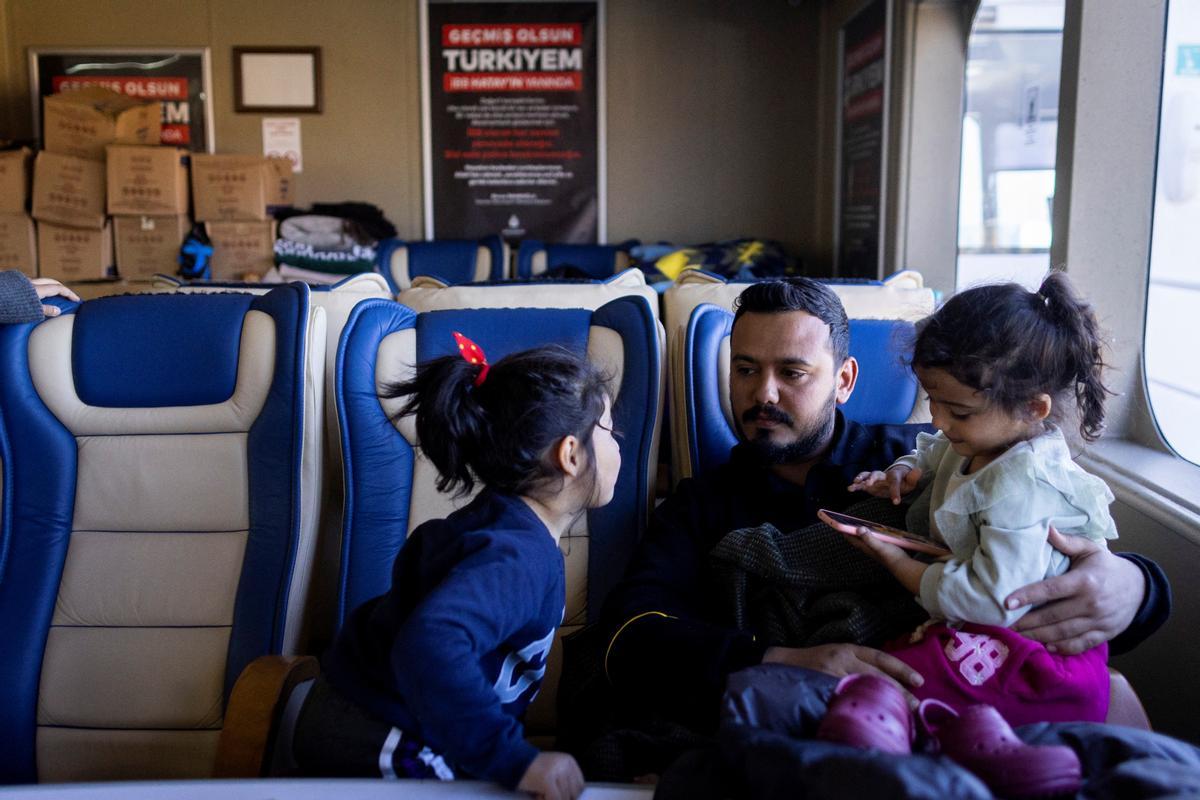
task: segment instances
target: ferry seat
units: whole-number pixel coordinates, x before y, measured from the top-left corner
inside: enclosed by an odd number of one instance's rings
[[[635,239],[614,245],[586,244],[547,244],[537,240],[523,240],[518,248],[515,274],[515,278],[533,278],[560,267],[573,267],[596,279],[604,279],[631,267],[631,262],[630,250],[640,243]]]
[[[291,284],[259,297],[246,294],[196,295],[168,294],[116,296],[66,306],[63,315],[33,324],[0,326],[0,473],[0,613],[5,620],[6,642],[0,653],[0,709],[0,783],[195,778],[210,776],[229,692],[242,669],[259,655],[286,652],[294,640],[313,552],[301,524],[306,497],[315,490],[304,471],[309,354],[324,337],[324,315],[310,316],[308,288]]]
[[[734,301],[752,281],[730,281],[705,271],[686,269],[663,294],[663,318],[667,340],[670,410],[671,468],[674,483],[698,472],[696,446],[704,453],[705,464],[722,463],[735,440],[728,408],[728,330],[723,331],[722,310],[731,324]],[[924,286],[921,274],[911,270],[896,273],[883,281],[846,281],[823,279],[841,300],[852,323],[851,350],[863,366],[857,387],[845,412],[859,421],[929,421],[927,406],[920,398],[903,417],[895,409],[880,417],[878,391],[886,394],[888,385],[875,366],[883,367],[888,380],[904,376],[890,328],[902,327],[893,323],[863,324],[867,320],[916,322],[934,311],[936,294]],[[692,331],[694,309],[705,304],[715,306]],[[712,413],[712,426],[697,428],[696,414]],[[725,403],[724,407],[699,402],[696,392],[710,392],[709,401]],[[693,380],[692,376],[715,382],[706,387]],[[855,418],[854,414],[866,411],[867,416]],[[886,345],[886,350],[877,350],[876,345]],[[706,444],[697,444],[698,435]]]
[[[619,440],[622,458],[614,499],[605,507],[589,510],[560,541],[566,564],[567,593],[565,616],[559,639],[598,617],[605,596],[622,574],[645,527],[653,496],[651,478],[657,457],[653,447],[661,394],[661,339],[648,303],[643,297],[620,297],[595,308],[484,308],[417,312],[400,304],[371,300],[357,305],[342,336],[336,371],[336,401],[341,429],[347,491],[337,614],[338,627],[356,606],[389,590],[393,560],[411,531],[426,520],[443,517],[470,500],[435,491],[436,469],[421,455],[412,417],[393,425],[391,419],[404,401],[380,401],[382,387],[412,377],[415,364],[458,352],[451,331],[459,331],[479,344],[493,364],[507,354],[546,344],[560,344],[590,358],[609,378],[614,397],[613,420],[623,437]],[[542,690],[526,717],[526,733],[533,737],[552,735],[561,645],[556,640]]]
[[[306,496],[302,527],[305,532],[315,530],[316,541],[313,567],[306,605],[293,652],[313,652],[328,644],[331,636],[330,615],[324,612],[333,599],[342,523],[343,490],[340,445],[332,392],[334,365],[339,337],[353,307],[362,300],[372,298],[390,299],[393,295],[388,282],[379,273],[360,273],[327,285],[309,286],[312,315],[323,315],[327,332],[323,342],[314,342],[313,355],[325,357],[310,359],[310,393],[305,418],[316,429],[307,431],[304,469],[307,484],[318,486],[319,490]],[[197,294],[244,292],[259,295],[272,291],[277,285],[252,282],[188,282],[165,276],[157,276],[153,287],[158,291]]]
[[[411,241],[392,239],[381,243],[377,252],[377,262],[382,273],[395,293],[407,288],[419,276],[433,276],[448,284],[456,284],[505,279],[508,275],[509,247],[497,234],[477,240],[451,240]]]

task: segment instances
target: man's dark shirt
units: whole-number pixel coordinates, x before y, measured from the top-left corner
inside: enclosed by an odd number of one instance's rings
[[[733,449],[729,463],[682,483],[655,511],[649,531],[624,578],[607,599],[602,620],[610,640],[603,665],[611,683],[625,698],[649,705],[678,720],[713,719],[728,674],[760,662],[767,647],[778,643],[759,641],[751,631],[736,630],[708,564],[708,553],[729,531],[768,523],[783,532],[814,524],[818,508],[841,510],[864,497],[846,490],[856,474],[866,470],[882,470],[913,449],[917,433],[931,430],[929,425],[864,425],[848,420],[838,411],[831,445],[825,457],[811,467],[803,487],[781,480],[743,443]],[[1129,649],[1155,631],[1170,614],[1170,591],[1165,576],[1153,561],[1134,554],[1122,554],[1141,568],[1146,578],[1147,593],[1131,626],[1109,645],[1114,652]]]

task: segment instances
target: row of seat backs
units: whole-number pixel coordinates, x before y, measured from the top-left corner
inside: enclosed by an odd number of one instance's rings
[[[419,359],[448,346],[449,337],[438,327],[454,326],[483,341],[496,340],[501,353],[534,343],[536,335],[547,341],[575,341],[614,375],[617,395],[618,424],[631,434],[623,445],[623,467],[617,498],[609,508],[589,514],[584,526],[563,539],[568,566],[568,622],[576,626],[595,613],[606,590],[618,578],[634,542],[640,534],[653,493],[653,477],[664,366],[662,329],[654,319],[653,307],[643,293],[634,290],[629,297],[613,299],[606,296],[616,290],[610,283],[570,287],[570,299],[558,301],[579,306],[582,294],[592,292],[594,309],[542,310],[539,314],[527,309],[480,309],[460,311],[432,306],[454,305],[447,295],[467,291],[461,302],[478,302],[472,293],[488,287],[450,287],[413,296],[414,303],[424,297],[430,310],[420,315],[385,298],[389,292],[376,282],[373,286],[369,275],[324,292],[313,292],[314,303],[325,306],[309,312],[307,306],[297,313],[297,323],[305,327],[303,356],[294,350],[286,360],[276,356],[276,370],[292,370],[304,387],[291,412],[301,433],[301,448],[290,451],[295,462],[287,467],[301,475],[292,494],[272,493],[273,502],[294,505],[294,511],[277,505],[269,516],[293,520],[293,539],[284,550],[293,554],[285,581],[288,588],[284,594],[276,593],[276,605],[262,604],[284,622],[278,624],[278,636],[256,652],[241,652],[235,660],[232,646],[225,660],[212,655],[220,650],[209,647],[200,673],[207,675],[207,687],[215,686],[212,676],[221,671],[220,692],[192,692],[178,702],[163,689],[166,683],[187,688],[196,686],[192,675],[171,677],[170,670],[160,673],[159,691],[150,703],[127,703],[128,687],[145,679],[137,669],[126,669],[120,664],[105,664],[105,671],[117,683],[126,682],[102,694],[117,699],[138,717],[156,709],[171,719],[131,719],[116,711],[110,716],[68,694],[69,702],[53,701],[54,690],[90,685],[77,672],[85,658],[76,658],[75,672],[53,668],[58,656],[47,659],[40,676],[40,688],[50,691],[46,699],[29,690],[38,673],[35,665],[12,687],[12,697],[22,699],[27,713],[33,696],[49,715],[32,735],[29,726],[14,725],[8,752],[16,755],[3,768],[12,781],[32,779],[31,741],[36,741],[40,778],[51,779],[203,775],[221,722],[219,713],[197,718],[194,710],[208,700],[206,710],[219,709],[238,666],[261,652],[290,652],[299,640],[298,610],[305,607],[304,590],[334,563],[339,564],[339,575],[328,579],[336,595],[334,624],[339,624],[350,607],[385,588],[390,576],[388,568],[409,530],[421,521],[447,512],[456,502],[432,492],[432,470],[422,465],[412,431],[379,424],[389,412],[377,399],[376,386],[365,389],[366,364],[375,364],[375,377],[384,382],[400,375],[383,376],[379,363],[401,369],[413,359],[386,359],[384,353],[407,353]],[[336,398],[341,426],[336,429],[338,449],[347,453],[344,467],[350,492],[345,500],[347,512],[337,541],[331,536],[315,557],[323,568],[312,574],[314,545],[313,522],[321,492],[314,487],[339,483],[322,477],[319,453],[321,408],[333,406],[324,399],[322,375],[334,336],[322,340],[325,311],[335,315],[344,311],[348,322],[335,361]],[[119,343],[110,340],[107,352],[125,354],[125,335],[160,343],[189,339],[193,342],[236,341],[241,349],[255,347],[262,334],[216,334],[210,325],[191,325],[195,310],[204,306],[192,305],[193,314],[183,314],[162,304],[184,298],[112,298],[83,305],[83,318],[91,319],[103,309],[122,333]],[[19,529],[10,524],[13,507],[23,508],[22,526],[47,512],[42,497],[28,502],[13,493],[12,486],[43,488],[39,481],[26,479],[27,446],[11,450],[8,419],[23,419],[34,396],[29,390],[4,395],[0,419],[4,424],[6,450],[0,452],[0,464],[13,464],[6,477],[5,493],[0,496],[5,512],[4,542],[14,541]],[[167,490],[155,491],[153,480],[192,483],[186,474],[160,469],[154,460],[135,453],[131,460],[153,476],[148,485],[143,478],[113,506],[136,517],[150,495],[175,498]],[[369,467],[354,468],[356,460],[371,457],[370,437],[361,438],[357,450],[352,443],[353,431],[371,430],[373,425],[393,458],[403,460],[408,449],[410,477],[408,482],[393,480],[392,474]],[[553,731],[553,701],[558,659],[557,647],[542,702],[530,712],[529,728],[532,733]],[[103,561],[104,550],[90,549],[102,557],[97,567],[83,567],[77,557],[70,573],[120,589],[128,584],[127,576]],[[251,308],[253,303],[278,304],[280,295],[309,293],[301,287],[283,287],[256,299],[244,293],[205,300],[216,305]],[[218,472],[206,450],[199,456],[183,441],[174,448],[180,462],[202,473]],[[147,386],[174,385],[174,377],[165,380],[161,370],[165,361],[160,355],[136,379]],[[62,598],[76,594],[67,581],[60,586],[43,576],[41,605],[58,589],[58,606],[67,602]],[[20,596],[28,589],[0,578],[0,613],[13,608],[11,591]],[[32,372],[31,364],[51,363],[55,359],[42,356],[32,360],[28,356],[6,360],[19,378],[22,367]],[[245,583],[245,566],[235,582],[234,599],[262,589],[258,581]],[[57,710],[65,706],[83,708],[88,723],[103,722],[103,725],[78,725]],[[172,575],[167,581],[153,569],[142,570],[157,587],[187,586]],[[86,746],[81,749],[93,756],[79,760],[78,733],[66,733],[66,745],[55,744],[63,735],[59,730],[76,731],[86,728]],[[212,494],[212,484],[197,480],[190,507]],[[86,525],[91,494],[83,491],[73,498]],[[38,620],[46,621],[44,613],[30,616],[25,639],[37,639]],[[11,650],[23,659],[38,648],[23,639]],[[220,287],[174,287],[182,294],[204,294],[219,291]],[[91,369],[88,355],[70,363],[83,371],[73,379],[78,383]],[[88,462],[105,465],[105,472],[121,470],[127,463],[107,458]],[[145,525],[135,519],[131,522],[106,523],[115,530],[123,526],[140,528],[132,533],[163,533],[139,530]],[[259,505],[245,537],[253,549],[254,521],[264,518]],[[122,658],[130,648],[122,644],[107,647],[110,656]],[[53,569],[53,549],[34,554]],[[155,608],[175,608],[180,606],[149,595]],[[240,627],[230,622],[230,642],[243,640]],[[172,402],[191,407],[186,393],[170,398]],[[205,559],[197,557],[178,559],[190,568]],[[184,357],[171,363],[195,366],[202,362]],[[161,320],[175,320],[177,328],[165,333]],[[61,549],[70,538],[70,528],[64,537],[60,529],[57,546]],[[330,604],[323,599],[308,606],[328,611]],[[118,383],[132,383],[132,379],[118,371]],[[75,541],[86,542],[89,532],[82,529]],[[336,542],[337,557],[329,558],[330,542]],[[204,310],[201,318],[227,319]],[[45,626],[46,639],[62,636]],[[193,435],[190,442],[204,444],[206,437]],[[5,381],[7,387],[21,387],[21,380]],[[187,596],[208,597],[204,591],[190,591]],[[99,483],[94,477],[79,478],[88,485]],[[85,405],[87,419],[100,419]],[[241,350],[234,370],[241,375]],[[172,653],[185,653],[188,649],[172,646]],[[184,727],[188,731],[163,730],[164,723],[169,728]],[[356,429],[354,420],[361,418],[368,421]],[[224,373],[230,371],[227,346]],[[158,535],[142,539],[160,544]],[[143,613],[135,601],[134,618]],[[535,326],[528,323],[533,317],[541,317]],[[81,328],[91,340],[89,325]],[[363,302],[363,295],[380,295]],[[194,546],[200,539],[192,535],[190,543]],[[96,348],[78,350],[89,355]],[[186,298],[186,302],[197,303],[199,298]],[[47,321],[45,330],[52,330],[52,321]],[[155,434],[143,434],[147,443]],[[12,326],[3,333],[13,337]],[[226,551],[226,575],[230,573]],[[114,626],[121,632],[130,626]],[[69,625],[60,627],[106,627]],[[27,333],[36,326],[23,326]],[[245,459],[253,468],[254,458]],[[60,379],[60,386],[72,383]],[[247,487],[246,496],[255,494]],[[242,472],[258,473],[254,468]]]
[[[393,291],[400,292],[408,288],[422,275],[434,278],[447,285],[532,279],[557,268],[571,266],[601,281],[630,267],[630,251],[638,242],[630,241],[616,245],[550,244],[535,240],[521,241],[514,261],[508,244],[498,234],[477,240],[453,240],[411,241],[392,239],[379,244],[377,263]]]
[[[655,363],[660,372],[655,381],[661,395],[666,378],[665,334],[657,314],[659,298],[638,270],[627,270],[604,281],[448,286],[430,277],[418,277],[414,285],[399,293],[398,303],[421,314],[479,309],[576,309],[594,311],[623,298],[636,298],[647,311],[654,336]],[[364,274],[312,291],[313,305],[325,309],[329,332],[326,351],[327,397],[334,398],[334,362],[340,337],[352,309],[363,299],[390,300],[389,290],[378,274]],[[342,530],[343,482],[332,478],[325,483],[322,501],[320,548],[319,554],[324,563],[336,557],[336,543]],[[340,432],[333,400],[326,404],[326,421],[324,441],[326,475],[336,476],[342,472]],[[661,397],[646,414],[653,421],[651,449],[645,468],[643,501],[649,509],[656,488],[658,443],[661,431]],[[158,283],[159,289],[184,292],[267,291],[266,287],[242,284],[221,285],[201,283],[187,284],[164,278]],[[320,605],[332,598],[332,583],[320,578],[314,588],[313,605]],[[318,640],[326,640],[331,633],[320,617],[305,631]],[[527,327],[522,314],[513,317],[516,328]]]
[[[458,313],[460,321],[462,309],[487,309],[506,324],[493,326],[486,337],[519,335],[525,338],[546,326],[542,321],[531,327],[528,322],[539,314],[531,309],[573,307],[577,309],[595,311],[623,298],[628,300],[636,298],[638,307],[647,313],[655,345],[646,349],[655,353],[659,371],[666,371],[664,328],[656,321],[659,296],[646,283],[640,271],[630,270],[603,281],[579,282],[564,281],[529,284],[509,284],[448,286],[435,278],[421,277],[398,295],[402,305],[419,314],[418,319],[436,319],[447,313]],[[373,495],[374,500],[390,496],[392,505],[384,516],[388,523],[371,526],[377,531],[351,545],[348,537],[342,536],[340,561],[344,571],[337,582],[336,624],[340,624],[345,614],[360,602],[386,589],[391,561],[409,531],[423,520],[443,515],[461,504],[437,493],[432,487],[433,473],[430,466],[412,453],[414,432],[410,425],[401,432],[404,441],[396,440],[396,449],[404,458],[413,459],[410,466],[414,476],[408,502],[402,492],[395,494],[389,481],[376,487],[382,494]],[[722,371],[720,358],[702,357],[703,349],[693,347],[687,363],[695,365],[707,359],[707,370],[693,371],[695,383],[711,390],[711,395],[678,393],[691,407],[684,406],[679,437],[688,452],[695,452],[698,447],[716,461],[727,455],[733,434],[726,418],[714,417],[722,424],[707,426],[696,423],[705,419],[705,410],[695,411],[697,398],[724,396],[727,410],[727,353]],[[580,545],[587,541],[583,532],[564,540],[568,566],[568,591],[572,599],[566,619],[573,624],[587,617],[587,609],[598,609],[598,600],[617,577],[629,552],[624,548],[610,549],[607,564],[600,569],[601,560],[593,560],[590,568],[585,567],[591,547]],[[919,274],[907,273],[884,284],[836,286],[852,313],[872,313],[883,317],[902,314],[916,318],[932,308],[932,294],[921,287]],[[728,304],[745,286],[696,273],[683,279],[675,286],[666,307],[669,313],[685,308],[688,303],[720,298],[714,290],[726,293]],[[655,470],[658,448],[661,399],[640,407],[654,410],[646,418],[651,420],[650,452],[638,452],[638,502],[648,509],[654,495]],[[556,648],[543,698],[530,712],[529,722],[532,732],[553,731],[553,690],[557,675],[557,652]],[[886,361],[880,339],[890,334],[889,323],[880,323],[873,343],[864,338],[872,332],[860,330],[857,320],[854,341],[862,359]],[[856,393],[860,399],[873,393],[872,386],[881,387],[883,396],[895,395],[888,389],[899,376],[896,369],[865,369],[864,374],[870,376],[861,383]],[[352,489],[345,501],[346,514],[343,532],[355,525],[350,509],[374,508],[373,502],[356,502],[353,493],[371,486],[349,475],[355,466],[347,459],[345,485]],[[345,438],[355,418],[351,412],[341,413],[341,425],[330,427],[331,435],[343,437],[332,449],[350,452]],[[352,340],[348,329],[344,336],[349,355],[365,351],[367,360],[377,358],[370,346],[364,351],[362,332]],[[397,309],[381,298],[362,307],[376,307],[369,319],[378,320],[384,309]],[[363,389],[358,393],[368,409],[376,409],[375,392]],[[406,502],[416,511],[404,517],[405,523],[400,523],[395,504]],[[330,396],[340,399],[348,395],[345,385],[330,389]],[[355,547],[362,547],[361,568],[353,568]],[[684,374],[683,364],[672,365],[672,374]],[[445,335],[437,348],[449,348],[451,339]],[[623,456],[626,470],[634,462],[627,451]],[[334,287],[330,294],[336,295],[355,287]],[[379,377],[380,385],[403,376],[389,375],[386,379]],[[396,363],[412,365],[413,359],[401,358]],[[369,474],[391,474],[387,471],[370,469]],[[375,373],[381,377],[387,373],[378,365]],[[658,385],[665,385],[665,374],[659,374]],[[507,348],[506,339],[500,338],[498,346]],[[331,541],[336,537],[327,534],[322,541]],[[328,546],[323,545],[321,553],[329,554]],[[354,575],[369,576],[356,581]],[[331,375],[340,373],[339,368],[331,370]],[[712,440],[714,445],[697,445]],[[374,419],[372,424],[380,425],[380,419]],[[408,329],[397,327],[393,333]],[[726,444],[720,436],[730,437]],[[644,515],[636,521],[640,527]],[[337,323],[331,327],[336,335]],[[389,325],[400,325],[395,319]],[[575,629],[569,624],[566,631]]]
[[[266,516],[296,522],[297,551],[288,576],[287,619],[280,637],[241,658],[221,657],[220,647],[208,647],[194,670],[188,666],[196,650],[174,642],[176,621],[186,626],[187,635],[225,621],[225,617],[168,619],[146,635],[159,645],[169,639],[176,659],[158,678],[144,703],[128,702],[129,686],[137,685],[162,656],[140,661],[123,640],[107,646],[107,652],[118,661],[105,663],[105,671],[118,686],[103,693],[124,708],[84,703],[86,718],[65,716],[56,710],[79,702],[77,696],[55,701],[54,691],[82,691],[95,683],[80,669],[95,638],[81,648],[73,671],[58,668],[55,652],[48,656],[38,693],[38,658],[28,659],[32,649],[21,639],[11,651],[31,666],[25,681],[12,692],[51,715],[40,717],[42,724],[14,725],[8,753],[25,754],[19,766],[0,764],[0,780],[13,781],[205,776],[211,764],[229,682],[248,658],[267,653],[303,649],[302,630],[320,626],[311,616],[325,612],[331,630],[354,605],[386,588],[390,564],[410,529],[425,519],[443,515],[466,500],[438,495],[433,486],[433,472],[414,449],[415,438],[390,429],[397,447],[408,450],[411,461],[406,473],[380,473],[371,467],[355,468],[350,458],[344,465],[350,489],[344,530],[323,530],[319,550],[314,529],[324,486],[341,483],[330,473],[322,474],[320,422],[325,401],[322,378],[328,349],[323,326],[328,309],[336,327],[341,313],[353,317],[347,306],[361,309],[362,321],[345,328],[357,330],[369,353],[349,344],[338,352],[345,363],[375,363],[381,342],[364,337],[381,315],[406,321],[400,336],[415,348],[409,359],[387,360],[383,371],[410,369],[414,359],[423,359],[448,346],[450,328],[463,330],[491,349],[494,360],[515,349],[546,343],[566,343],[595,357],[612,380],[617,399],[613,412],[627,435],[622,442],[623,466],[614,503],[587,515],[563,542],[571,578],[569,615],[577,626],[594,613],[604,592],[619,577],[652,503],[662,389],[664,337],[647,299],[639,294],[612,299],[604,289],[597,290],[596,309],[444,309],[419,315],[391,300],[386,289],[352,280],[345,285],[311,293],[314,309],[308,311],[309,290],[299,285],[277,289],[211,286],[163,286],[176,294],[110,298],[89,302],[61,319],[92,318],[105,309],[123,336],[110,335],[106,351],[129,363],[142,363],[141,351],[125,349],[125,334],[170,349],[182,339],[203,351],[217,341],[225,345],[205,362],[188,350],[175,360],[160,358],[143,366],[136,379],[147,386],[172,385],[178,376],[163,369],[167,360],[182,375],[196,377],[218,367],[223,373],[251,370],[232,350],[261,348],[268,336],[256,328],[235,334],[190,322],[195,317],[216,320],[229,316],[211,310],[274,302],[279,293],[300,293],[307,302],[296,317],[309,325],[305,352],[275,361],[279,368],[291,362],[302,377],[306,394],[291,409],[303,421],[304,446],[294,453],[302,479],[294,492],[295,513],[277,503],[283,496],[273,492]],[[104,560],[104,550],[94,546],[69,559],[71,574],[87,578],[86,592],[96,583],[140,596],[137,584],[129,590],[129,568],[160,593],[136,604],[126,617],[155,620],[142,607],[147,602],[166,611],[182,605],[162,595],[179,586],[195,601],[218,606],[261,586],[240,573],[231,583],[238,554],[236,543],[220,546],[230,531],[192,523],[183,542],[194,550],[172,561],[176,568],[201,577],[188,583],[172,573],[166,581],[156,563],[137,562],[122,573]],[[167,509],[175,500],[162,481],[181,482],[193,488],[187,508],[223,509],[223,497],[214,491],[212,475],[231,475],[231,493],[253,494],[253,485],[239,483],[248,471],[236,455],[216,461],[203,433],[187,433],[188,424],[202,424],[205,407],[193,408],[195,399],[188,390],[170,396],[185,438],[172,441],[171,456],[202,475],[179,474],[153,458],[139,455],[137,467],[151,471],[158,484],[139,477],[115,505],[135,521],[108,526],[138,527],[139,508],[159,497]],[[73,372],[41,401],[56,408],[55,391],[90,380],[90,356],[65,361]],[[14,458],[5,450],[0,463],[13,465],[7,477],[22,488],[31,483],[23,449]],[[401,507],[407,522],[391,521],[379,527],[369,524],[382,511],[371,504],[376,500],[386,501],[388,515]],[[51,603],[83,592],[48,579],[43,589]],[[224,569],[221,586],[196,585],[214,569],[206,565],[215,558]],[[161,549],[167,542],[162,530],[141,532],[142,547]],[[302,589],[314,584],[311,600],[322,594],[315,586],[324,574],[333,588],[320,600],[306,604]],[[335,430],[336,451],[350,438],[355,414],[342,415],[346,425]],[[80,734],[69,734],[65,745],[56,745],[60,729],[83,727],[89,728],[82,748],[76,748]],[[542,712],[541,731],[553,730],[552,705],[534,713],[531,730],[538,730],[537,715]],[[90,492],[80,492],[75,508],[84,520],[93,512]],[[13,397],[18,417],[35,398],[27,392]],[[115,457],[103,463],[116,472],[131,468]],[[247,405],[241,388],[225,404]],[[150,436],[138,431],[133,448],[153,441]],[[8,490],[0,502],[21,502],[24,498]],[[48,359],[39,351],[24,364],[41,364]],[[43,510],[36,499],[25,512],[33,517]],[[382,407],[371,388],[368,394],[377,416]],[[71,541],[69,528],[63,541],[87,542],[84,530]],[[385,491],[374,495],[367,484],[378,481]],[[36,639],[38,626],[35,616],[27,635]],[[60,635],[51,626],[41,632],[53,640]],[[47,331],[65,323],[48,321],[42,324]],[[307,604],[309,613],[303,621],[295,618]],[[223,668],[222,681],[213,682],[217,668]],[[15,532],[5,523],[5,542]],[[420,335],[432,325],[438,334]],[[544,696],[552,701],[554,693],[550,686]],[[157,320],[174,321],[165,329]],[[22,361],[10,361],[19,373]],[[8,582],[0,588],[21,590]],[[7,400],[1,417],[9,417]],[[90,340],[92,326],[83,326]],[[321,567],[311,570],[314,559]]]
[[[292,284],[264,294],[120,296],[77,304],[59,303],[65,313],[33,324],[0,326],[0,614],[5,620],[5,646],[0,649],[0,783],[134,777],[206,777],[211,771],[227,695],[242,668],[257,656],[294,647],[311,571],[316,487],[321,477],[311,458],[320,434],[324,359],[309,357],[325,338],[324,312],[310,313],[308,288]]]

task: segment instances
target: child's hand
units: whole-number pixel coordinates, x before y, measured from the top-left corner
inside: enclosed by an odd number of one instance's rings
[[[848,488],[849,491],[864,491],[873,496],[883,498],[890,498],[894,504],[900,504],[902,496],[916,488],[922,474],[922,469],[899,465],[889,468],[886,472],[878,471],[859,473]]]
[[[868,529],[860,526],[854,534],[842,534],[855,547],[884,566],[913,596],[919,596],[921,580],[928,565],[912,557],[906,550],[872,535]]]
[[[906,561],[910,559],[909,553],[898,546],[872,535],[866,527],[859,527],[855,533],[847,533],[843,532],[843,536],[857,549],[883,565],[887,566],[901,559]]]
[[[559,752],[543,752],[538,754],[523,775],[517,787],[519,791],[527,793],[540,800],[575,800],[584,791],[584,779],[580,769],[572,755]]]

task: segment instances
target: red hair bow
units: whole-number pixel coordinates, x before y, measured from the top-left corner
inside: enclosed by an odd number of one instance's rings
[[[485,354],[479,346],[471,340],[457,331],[452,331],[453,335],[460,351],[460,355],[469,363],[475,365],[480,365],[481,369],[472,384],[476,387],[481,386],[485,379],[489,369],[489,365]]]

